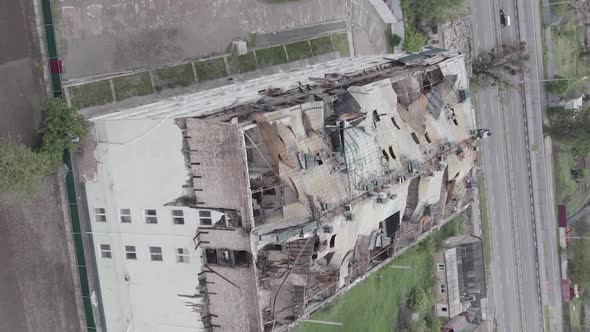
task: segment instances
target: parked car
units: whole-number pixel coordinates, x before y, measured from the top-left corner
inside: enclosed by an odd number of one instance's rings
[[[510,26],[510,17],[508,14],[507,16],[505,12],[502,8],[500,11],[500,22],[502,27],[506,27]]]

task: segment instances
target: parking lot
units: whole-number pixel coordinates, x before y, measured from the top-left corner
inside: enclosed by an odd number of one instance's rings
[[[64,0],[59,2],[60,6],[55,20],[58,25],[58,45],[65,68],[64,78],[71,79],[124,71],[145,67],[176,63],[188,58],[195,58],[224,52],[233,39],[240,37],[248,40],[256,47],[256,35],[346,19],[347,13],[347,1],[337,0],[303,0],[275,3],[259,0],[177,0],[172,7],[169,0],[82,0]]]

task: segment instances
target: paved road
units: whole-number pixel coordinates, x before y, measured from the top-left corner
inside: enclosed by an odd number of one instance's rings
[[[477,97],[481,126],[491,129],[493,135],[483,146],[484,171],[486,180],[492,248],[491,310],[499,331],[544,331],[544,305],[551,306],[552,331],[561,331],[561,306],[559,294],[559,263],[557,259],[556,227],[553,204],[551,159],[545,162],[546,151],[543,139],[541,110],[545,99],[543,88],[537,84],[526,84],[526,89],[504,89],[488,88],[480,92]],[[493,2],[472,0],[474,47],[475,54],[494,48],[503,43],[527,42],[531,55],[530,68],[522,80],[537,81],[543,77],[539,4],[531,0],[518,1],[498,0]],[[500,28],[498,13],[501,7],[512,17],[512,27]]]

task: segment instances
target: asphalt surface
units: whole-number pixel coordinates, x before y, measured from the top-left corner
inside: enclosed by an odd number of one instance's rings
[[[498,45],[526,41],[531,57],[529,68],[524,77],[514,79],[525,81],[525,89],[505,87],[499,90],[493,87],[482,89],[477,96],[480,126],[492,130],[492,135],[484,144],[482,151],[488,201],[488,210],[492,247],[490,309],[499,331],[545,331],[545,318],[550,322],[552,331],[561,331],[561,305],[559,281],[559,262],[557,258],[556,227],[554,207],[550,146],[543,139],[542,126],[545,95],[541,83],[537,81],[543,78],[543,69],[539,4],[532,0],[515,2],[506,0],[484,1],[471,0],[475,56]],[[504,9],[511,18],[512,26],[503,28],[499,24],[499,9]],[[543,317],[545,305],[550,308],[548,317]]]
[[[76,304],[75,281],[72,271],[72,257],[66,242],[67,233],[61,201],[57,173],[46,177],[38,196],[31,200],[16,199],[6,194],[0,196],[0,331],[31,332],[58,331],[81,331],[83,327]],[[41,79],[42,74],[37,70],[34,50],[35,46],[33,35],[32,10],[24,4],[33,2],[22,0],[1,0],[0,5],[0,109],[0,138],[16,137],[28,145],[35,145],[40,141],[37,132],[41,118],[40,104],[44,94]]]
[[[28,21],[29,15],[25,0],[18,0],[6,1],[0,1],[0,76],[2,80],[0,84],[0,138],[9,136],[18,136],[24,143],[33,144],[38,143],[36,133],[41,118],[39,110],[42,97],[42,91],[34,57],[31,26]]]

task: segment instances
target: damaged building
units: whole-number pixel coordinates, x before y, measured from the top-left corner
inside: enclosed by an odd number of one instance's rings
[[[161,326],[191,327],[211,331],[265,331],[288,328],[397,254],[464,210],[472,200],[471,171],[477,156],[477,144],[490,132],[475,128],[463,55],[438,49],[427,49],[422,53],[398,56],[368,56],[335,60],[292,72],[282,73],[119,111],[92,119],[96,138],[97,175],[86,183],[89,208],[94,215],[93,226],[100,286],[107,326],[124,331],[131,323],[149,330]],[[125,260],[125,247],[135,245],[146,253],[145,262]],[[180,265],[166,255],[185,253],[191,263]],[[167,264],[154,264],[148,260],[155,246],[159,258]],[[142,293],[147,287],[159,288],[157,298]],[[122,224],[121,213],[128,213],[134,222]],[[101,255],[102,245],[109,245],[110,259]],[[175,224],[182,212],[183,224]],[[148,221],[157,215],[157,223]],[[148,279],[141,273],[152,273]],[[169,312],[158,314],[158,308]]]

